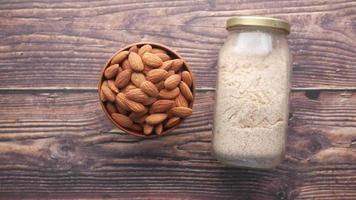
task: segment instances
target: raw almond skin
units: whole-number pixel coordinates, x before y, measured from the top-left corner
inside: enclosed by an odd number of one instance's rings
[[[130,113],[129,117],[134,121],[137,123],[139,122],[136,122],[142,119],[140,119],[143,115],[144,117],[147,112],[147,110],[145,110],[145,111],[140,113],[136,112],[134,112]],[[146,116],[147,118],[147,115]]]
[[[115,106],[117,110],[120,114],[127,115],[128,111],[119,106],[117,102],[116,101]]]
[[[133,45],[135,46],[130,47],[129,52],[133,52],[138,53],[138,49],[137,45]]]
[[[192,114],[192,110],[191,108],[183,107],[175,107],[171,109],[170,112],[172,114],[175,116],[182,118],[184,118],[190,116]]]
[[[161,135],[163,130],[163,125],[161,124],[157,125],[155,128],[155,132],[157,135]]]
[[[193,95],[189,87],[185,82],[181,81],[179,85],[179,88],[182,94],[186,99],[186,100],[191,101],[193,100]]]
[[[157,98],[151,97],[149,97],[147,101],[143,103],[146,107],[147,106],[152,104],[157,101]]]
[[[180,89],[177,87],[172,90],[162,89],[159,94],[159,97],[163,99],[175,99],[180,93]]]
[[[129,63],[128,59],[126,59],[122,62],[122,66],[121,64],[123,70],[130,69],[131,69],[131,67]]]
[[[173,118],[169,118],[166,123],[165,125],[165,129],[166,127],[167,129],[175,126],[179,124],[180,122],[180,118],[178,117],[171,117]]]
[[[142,127],[138,124],[135,124],[135,123],[129,128],[132,130],[136,131],[137,132],[141,132],[142,131]]]
[[[181,94],[179,94],[177,98],[175,100],[175,105],[178,107],[189,107],[189,105],[187,101],[183,95]]]
[[[145,82],[142,82],[140,86],[141,90],[147,94],[152,97],[157,97],[159,93],[158,89],[157,88],[152,82],[148,81],[143,81]]]
[[[121,126],[125,128],[128,128],[132,126],[133,125],[133,121],[128,117],[124,115],[117,113],[113,113],[111,116],[113,120]]]
[[[119,68],[119,64],[115,64],[113,65],[112,65],[105,69],[104,73],[104,77],[108,79],[110,79],[116,76],[117,73]]]
[[[175,74],[176,73],[172,70],[169,70],[164,80],[165,80],[169,77]]]
[[[108,86],[113,92],[118,93],[119,93],[119,89],[116,87],[115,82],[114,80],[108,80],[107,82]]]
[[[155,85],[160,92],[163,88],[164,90],[164,80],[160,81],[160,82],[155,84]]]
[[[126,104],[129,109],[134,112],[138,113],[147,112],[147,108],[142,104],[131,100],[127,99]]]
[[[129,57],[128,55],[128,60],[130,65],[132,69],[133,70],[138,72],[143,71],[144,67],[144,65],[141,58],[138,54],[134,52],[130,52]]]
[[[125,94],[127,98],[136,102],[143,103],[147,102],[149,98],[147,94],[143,92],[140,88],[135,88],[137,89],[133,89],[129,91]]]
[[[150,113],[164,113],[168,111],[172,108],[174,107],[175,103],[175,101],[171,100],[159,100],[155,102],[154,102],[151,107],[150,109]]]
[[[179,85],[181,80],[181,76],[178,74],[174,74],[170,76],[165,80],[164,85],[167,90],[171,90],[175,88]]]
[[[142,59],[143,63],[150,67],[155,68],[161,67],[160,66],[164,63],[163,62],[160,57],[155,54],[154,54],[147,52],[143,54]]]
[[[156,114],[152,114],[147,117],[145,121],[147,121],[145,122],[151,125],[154,125],[162,123],[167,117],[168,115],[164,113],[154,113]]]
[[[101,89],[99,95],[100,93],[100,100],[103,102],[107,101],[107,100],[102,90]]]
[[[153,126],[146,123],[145,122],[143,129],[145,135],[150,135],[153,131]]]
[[[109,114],[116,113],[117,113],[117,110],[114,104],[109,102],[106,103],[106,108],[109,113]]]
[[[125,70],[124,70],[116,76],[115,83],[115,85],[119,88],[123,88],[130,82],[131,74],[132,73],[131,69],[127,69]]]
[[[183,71],[181,74],[181,78],[183,82],[184,82],[188,85],[189,89],[191,87],[193,82],[192,79],[191,74],[187,71]]]
[[[157,53],[154,55],[157,55],[163,62],[167,61],[171,59],[170,56],[164,53]]]
[[[126,59],[129,54],[129,51],[122,51],[120,52],[113,57],[111,61],[111,64],[117,64],[121,63],[124,59]]]
[[[116,102],[119,106],[120,107],[125,110],[128,111],[131,109],[127,106],[127,102],[128,100],[125,95],[126,94],[120,93],[119,92],[116,96]]]
[[[144,83],[142,82],[146,81],[145,75],[141,73],[135,73],[137,72],[133,73],[132,73],[131,77],[131,81],[136,87],[140,87],[141,83]]]
[[[181,59],[174,59],[172,64],[171,69],[175,71],[175,72],[179,71],[182,67],[184,63],[185,62]]]
[[[146,80],[151,81],[153,83],[157,83],[164,79],[165,77],[168,72],[166,70],[160,69],[154,69],[150,71],[149,71],[146,76]]]
[[[113,102],[115,101],[115,93],[108,87],[107,82],[105,85],[103,82],[101,89],[102,90],[105,97],[108,101]]]
[[[160,53],[167,54],[167,52],[165,50],[156,48],[152,48],[150,51],[150,52],[155,54]]]
[[[167,71],[170,70],[171,66],[172,66],[173,62],[172,60],[168,60],[168,61],[163,62],[160,68],[161,69],[163,69]]]
[[[142,57],[144,53],[149,52],[151,49],[152,51],[152,46],[148,44],[144,45],[138,50],[138,55]]]
[[[126,94],[127,92],[133,89],[134,89],[138,88],[134,85],[130,83],[131,84],[128,84],[124,89],[123,87],[122,92]]]

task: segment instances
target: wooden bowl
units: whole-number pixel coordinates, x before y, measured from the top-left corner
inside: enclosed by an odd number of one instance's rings
[[[134,43],[126,46],[119,50],[111,56],[111,57],[106,63],[101,71],[99,80],[98,85],[98,91],[100,104],[105,114],[114,125],[125,132],[132,135],[143,138],[153,138],[161,136],[166,134],[172,131],[178,127],[185,119],[182,119],[179,124],[163,131],[160,135],[154,134],[149,135],[145,135],[142,133],[136,132],[132,130],[125,128],[121,126],[113,120],[111,116],[107,110],[105,103],[100,100],[101,85],[105,79],[104,76],[104,72],[106,68],[110,66],[110,63],[113,57],[117,54],[122,51],[128,50],[133,46],[141,47],[142,46],[146,44],[150,44],[153,48],[157,48],[165,50],[169,56],[173,59],[179,58],[184,60],[179,54],[170,48],[164,45],[158,43],[150,42],[140,42],[138,43]],[[195,90],[195,84],[194,77],[190,68],[187,64],[185,60],[184,62],[183,69],[189,71],[192,77],[193,82],[191,88],[193,96],[193,100],[190,102],[189,107],[193,109],[193,105],[196,91]]]

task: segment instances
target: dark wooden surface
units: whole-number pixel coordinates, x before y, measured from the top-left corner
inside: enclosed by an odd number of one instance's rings
[[[322,199],[356,199],[356,2],[352,0],[250,1],[207,0],[189,1],[133,1],[129,0],[91,1],[55,1],[43,0],[31,1],[1,0],[0,5],[0,199],[52,199],[104,198],[111,199]],[[240,169],[223,166],[210,155],[211,128],[217,53],[227,33],[224,29],[224,20],[235,15],[263,15],[279,17],[289,20],[293,26],[289,41],[294,56],[290,119],[286,160],[277,168],[269,171]],[[145,140],[126,135],[115,129],[105,117],[100,109],[97,97],[96,85],[101,67],[114,51],[127,44],[140,41],[161,42],[177,50],[191,64],[197,81],[198,93],[193,115],[179,128],[168,136],[153,140]]]

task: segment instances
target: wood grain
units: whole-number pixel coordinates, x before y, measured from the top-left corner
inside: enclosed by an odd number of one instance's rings
[[[117,0],[103,1],[58,1],[54,2],[46,0],[36,1],[13,1],[8,0],[0,2],[0,88],[33,87],[95,87],[101,67],[112,54],[121,47],[129,43],[141,41],[158,41],[176,49],[192,66],[197,82],[198,87],[207,88],[214,88],[218,50],[221,46],[227,33],[224,28],[224,24],[227,18],[237,15],[265,15],[279,17],[289,20],[293,26],[289,41],[294,56],[293,79],[293,87],[302,88],[355,88],[356,82],[356,50],[356,25],[355,20],[356,2],[352,0],[276,1],[271,2],[266,0],[248,1],[210,1],[206,0],[190,1],[121,1]]]
[[[290,126],[286,159],[277,169],[269,171],[231,168],[221,165],[210,154],[210,148],[214,92],[198,92],[193,115],[179,128],[170,135],[157,139],[150,140],[138,139],[115,130],[105,117],[99,107],[96,92],[30,92],[11,92],[0,94],[0,198],[74,198],[105,198],[170,199],[215,199],[219,198],[254,199],[354,199],[356,195],[356,158],[355,154],[356,128],[356,92],[296,92],[291,95],[291,103]]]

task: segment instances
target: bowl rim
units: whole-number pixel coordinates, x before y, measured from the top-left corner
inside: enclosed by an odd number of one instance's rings
[[[107,110],[105,104],[105,102],[102,102],[100,97],[101,89],[102,82],[105,80],[104,77],[104,73],[106,68],[110,66],[110,63],[114,56],[118,54],[120,52],[127,50],[133,46],[141,46],[147,44],[148,44],[154,47],[158,47],[165,50],[170,54],[175,56],[178,59],[182,59],[187,72],[188,70],[192,78],[192,84],[191,88],[193,96],[193,100],[189,103],[189,108],[193,109],[193,107],[195,99],[196,90],[195,85],[195,79],[191,69],[188,65],[185,59],[181,56],[175,51],[169,47],[160,43],[152,42],[146,41],[148,42],[138,42],[127,45],[115,52],[107,61],[101,71],[98,83],[98,97],[101,107],[104,112],[106,117],[118,128],[128,134],[136,136],[136,137],[148,139],[151,138],[155,138],[163,136],[171,132],[180,126],[184,120],[185,122],[185,118],[181,120],[178,124],[164,131],[159,135],[155,134],[148,135],[140,134],[134,131],[125,128],[115,122]]]

